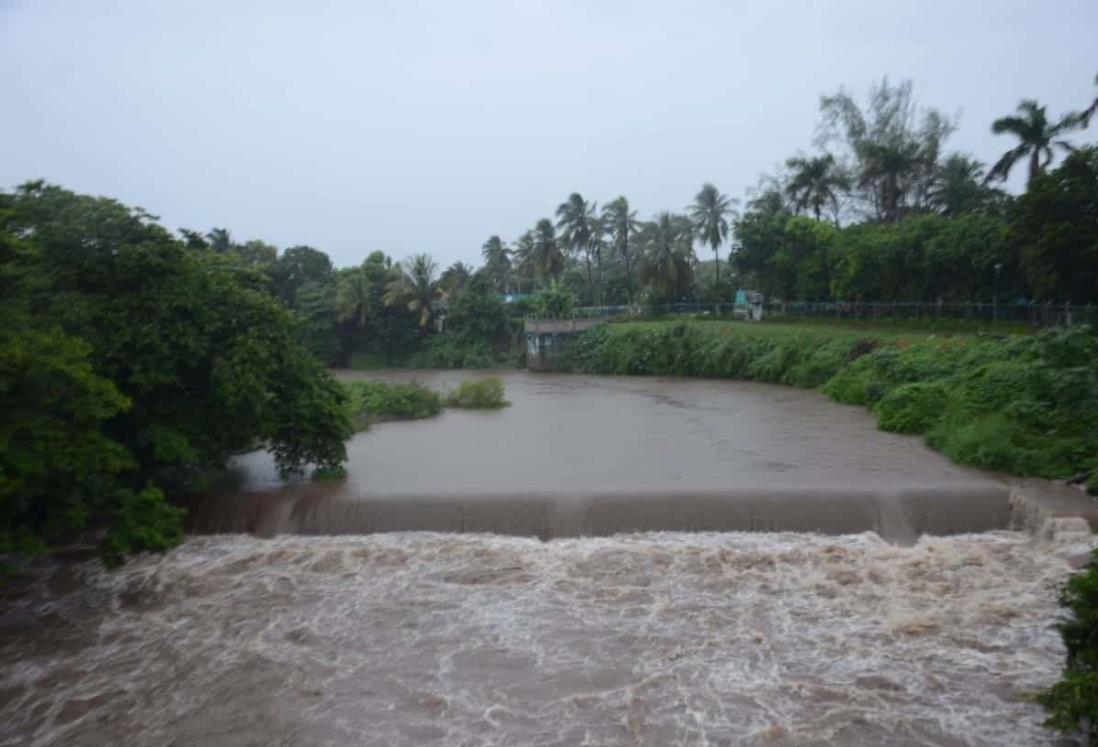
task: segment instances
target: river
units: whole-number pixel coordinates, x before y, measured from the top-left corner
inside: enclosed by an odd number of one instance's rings
[[[1054,626],[1057,589],[1071,570],[1062,558],[1026,534],[999,530],[888,543],[878,533],[662,532],[551,538],[426,531],[361,534],[360,527],[334,525],[381,496],[422,506],[478,492],[501,497],[494,506],[517,512],[543,495],[591,495],[685,503],[704,493],[714,502],[746,490],[759,502],[786,492],[805,496],[801,508],[850,488],[887,495],[926,482],[960,497],[998,483],[994,477],[953,467],[912,439],[877,432],[864,411],[834,405],[816,393],[728,382],[529,376],[506,376],[512,407],[500,412],[446,412],[439,420],[381,425],[351,442],[351,479],[344,486],[274,485],[263,454],[242,460],[244,491],[219,502],[247,504],[250,514],[199,504],[209,529],[260,523],[263,502],[292,507],[277,528],[310,533],[331,524],[328,536],[217,534],[196,535],[167,555],[141,557],[110,573],[92,559],[39,560],[26,580],[6,589],[0,621],[0,745],[516,745],[1025,745],[1054,743],[1029,695],[1056,680],[1064,653]],[[450,373],[421,377],[440,387],[458,379]],[[536,488],[519,492],[511,482],[529,474]],[[311,521],[285,519],[296,512],[315,514]]]

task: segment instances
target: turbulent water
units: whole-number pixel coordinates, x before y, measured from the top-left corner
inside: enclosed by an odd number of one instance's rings
[[[1028,695],[1055,680],[1064,655],[1055,632],[1055,590],[1069,572],[1066,564],[1018,533],[995,533],[922,539],[912,547],[895,547],[870,534],[837,537],[785,534],[655,534],[551,541],[478,535],[394,534],[359,537],[198,537],[163,557],[140,558],[112,574],[93,562],[42,566],[30,584],[5,598],[0,635],[0,739],[3,744],[271,745],[324,744],[573,745],[1052,744]]]

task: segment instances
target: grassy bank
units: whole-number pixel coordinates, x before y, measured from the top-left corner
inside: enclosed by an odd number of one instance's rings
[[[922,435],[928,444],[958,463],[1020,475],[1063,478],[1098,468],[1098,341],[1088,328],[1053,329],[1030,335],[991,336],[914,333],[896,329],[873,331],[828,325],[644,322],[603,325],[577,337],[557,364],[558,370],[611,374],[691,376],[752,380],[820,389],[840,402],[870,407],[882,429]],[[1091,492],[1098,492],[1098,479],[1091,478]]]

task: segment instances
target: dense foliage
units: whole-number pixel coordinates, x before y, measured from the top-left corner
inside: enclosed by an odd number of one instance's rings
[[[1069,613],[1058,625],[1067,653],[1066,667],[1061,680],[1038,696],[1038,701],[1051,713],[1045,725],[1067,732],[1084,732],[1091,741],[1098,737],[1098,549],[1092,553],[1091,563],[1086,569],[1069,579],[1060,596],[1061,603]]]
[[[283,472],[297,472],[310,465],[331,471],[345,459],[343,440],[349,431],[342,389],[298,341],[294,317],[264,289],[262,277],[230,255],[186,246],[142,212],[107,199],[78,195],[55,186],[32,182],[5,198],[0,238],[0,395],[6,416],[0,428],[0,550],[26,550],[62,538],[92,523],[109,526],[104,548],[110,560],[129,552],[161,548],[179,539],[180,517],[154,485],[169,491],[184,489],[193,470],[222,466],[232,454],[267,443]]]
[[[1048,330],[1035,335],[1000,338],[925,336],[915,339],[827,332],[806,327],[798,331],[707,322],[668,324],[629,324],[600,326],[580,335],[557,365],[573,372],[699,376],[755,380],[818,388],[839,401],[873,408],[883,429],[923,435],[929,444],[960,463],[1022,475],[1061,478],[1098,468],[1098,340],[1087,327]]]

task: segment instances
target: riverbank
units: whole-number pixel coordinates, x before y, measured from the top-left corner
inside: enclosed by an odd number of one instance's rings
[[[778,383],[804,388],[818,388],[839,402],[869,407],[882,430],[921,435],[927,444],[961,464],[1023,476],[1063,479],[1098,469],[1098,342],[1087,328],[1051,329],[1031,335],[1006,336],[913,334],[900,331],[855,333],[840,327],[693,322],[607,324],[577,336],[555,363],[555,370],[582,373],[728,378]],[[1092,477],[1089,488],[1098,493],[1098,478]]]

